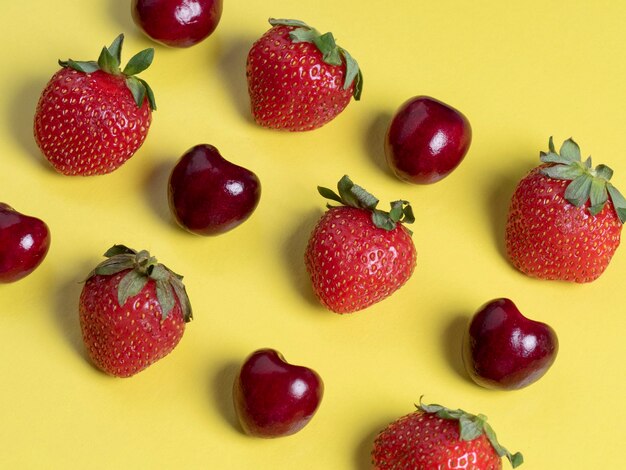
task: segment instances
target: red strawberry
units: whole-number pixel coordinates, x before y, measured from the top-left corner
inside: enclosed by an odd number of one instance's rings
[[[512,198],[506,228],[506,245],[508,256],[514,266],[527,275],[541,279],[560,280],[582,283],[595,280],[604,272],[619,245],[622,225],[626,218],[626,200],[609,181],[614,171],[602,164],[592,169],[591,156],[583,163],[578,145],[571,139],[566,140],[557,154],[551,137],[548,153],[541,152],[541,160],[544,164],[534,169],[520,181]]]
[[[83,340],[94,364],[108,374],[120,377],[129,377],[141,371],[171,352],[183,336],[185,325],[192,317],[191,307],[181,277],[161,264],[146,251],[137,252],[121,245],[115,245],[104,254],[108,259],[98,265],[88,277],[80,296],[79,314]]]
[[[109,173],[118,168],[138,150],[146,138],[151,122],[151,113],[156,107],[152,91],[146,82],[134,76],[146,69],[153,61],[154,49],[147,49],[140,52],[129,61],[124,70],[120,70],[123,35],[119,35],[109,48],[104,47],[97,62],[58,61],[62,67],[51,79],[43,91],[38,103],[34,120],[34,133],[36,141],[43,154],[58,172],[67,175],[95,175]]]
[[[252,113],[257,123],[268,128],[291,131],[304,131],[319,128],[333,119],[348,105],[352,96],[359,101],[362,87],[362,76],[357,63],[346,50],[336,44],[332,33],[320,34],[317,30],[298,20],[270,19],[271,28],[251,47],[247,62],[247,75]]]
[[[375,209],[379,201],[344,175],[338,185],[339,195],[327,188],[318,188],[321,195],[344,205],[335,207],[328,205],[329,209],[320,219],[312,233],[305,253],[305,262],[312,281],[314,292],[324,306],[337,313],[348,313],[363,309],[386,298],[405,284],[412,274],[416,264],[416,250],[411,238],[411,233],[401,223],[412,223],[414,219],[411,207],[407,201],[394,201],[390,213]]]
[[[439,405],[425,405],[420,403],[416,411],[393,422],[379,434],[374,443],[372,453],[372,462],[376,470],[435,470],[454,469],[477,470],[496,470],[502,468],[501,457],[506,457],[514,469],[523,463],[523,456],[519,453],[511,454],[497,442],[495,433],[482,414],[473,415],[459,409],[451,410]]]

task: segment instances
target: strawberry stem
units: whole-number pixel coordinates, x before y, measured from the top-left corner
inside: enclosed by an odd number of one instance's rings
[[[420,404],[415,406],[421,411],[425,413],[435,414],[440,418],[448,420],[455,420],[459,422],[459,431],[460,439],[466,441],[474,440],[484,434],[487,438],[496,452],[501,457],[506,457],[514,468],[518,467],[524,462],[522,454],[519,452],[512,454],[498,442],[496,435],[493,429],[487,422],[487,418],[484,414],[474,415],[466,412],[460,409],[453,410],[436,404],[425,405],[422,401],[422,397],[420,397]]]
[[[95,275],[106,276],[113,275],[126,270],[129,270],[121,279],[118,288],[117,295],[118,305],[123,306],[129,298],[138,295],[144,288],[150,280],[154,281],[158,302],[161,307],[162,319],[165,320],[174,307],[177,298],[181,306],[185,322],[191,321],[193,315],[190,302],[180,275],[175,273],[162,264],[146,250],[137,251],[122,245],[115,245],[103,254],[107,259],[101,263],[88,275],[87,280]]]
[[[324,62],[331,65],[340,66],[345,62],[346,70],[343,86],[343,90],[347,90],[354,82],[353,96],[356,101],[359,101],[362,93],[363,81],[362,73],[356,60],[344,49],[336,44],[335,38],[331,32],[322,34],[314,28],[299,20],[287,19],[278,19],[270,18],[269,23],[273,26],[286,26],[294,28],[289,34],[290,39],[295,43],[305,42],[314,44],[322,54]]]
[[[566,140],[557,154],[555,149],[552,136],[549,140],[549,152],[540,152],[541,162],[553,164],[542,169],[541,173],[550,178],[572,181],[567,186],[564,196],[566,200],[576,207],[581,207],[589,201],[588,211],[593,217],[601,212],[610,198],[617,215],[622,225],[626,220],[626,200],[616,188],[609,182],[613,174],[613,170],[607,166],[601,164],[593,169],[591,157],[582,162],[579,145],[571,138]]]
[[[123,44],[124,34],[119,34],[109,47],[103,47],[100,54],[97,62],[93,61],[76,61],[69,59],[65,61],[58,60],[59,65],[63,67],[68,67],[83,73],[91,73],[100,70],[109,74],[119,76],[125,77],[127,86],[130,91],[137,106],[140,108],[147,97],[151,110],[157,110],[154,94],[147,82],[134,76],[149,68],[154,58],[154,48],[149,48],[141,51],[131,58],[122,72],[121,67],[121,52]]]
[[[346,206],[364,209],[368,210],[372,212],[372,221],[376,227],[389,231],[395,230],[397,223],[409,224],[414,222],[415,218],[409,202],[404,200],[395,201],[391,203],[391,210],[387,212],[376,208],[379,202],[377,198],[360,186],[354,184],[346,174],[339,181],[337,187],[338,193],[330,189],[318,186],[318,192],[325,198],[339,203]],[[327,203],[328,208],[335,207]]]

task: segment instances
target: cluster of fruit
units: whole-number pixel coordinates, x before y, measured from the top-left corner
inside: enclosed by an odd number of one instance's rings
[[[541,152],[541,164],[521,180],[512,198],[506,229],[506,248],[511,263],[525,274],[542,279],[590,283],[604,272],[620,242],[621,227],[626,217],[626,200],[610,182],[612,170],[603,164],[593,168],[590,158],[583,162],[578,145],[569,138],[557,153],[551,138],[548,152]],[[116,170],[139,149],[147,136],[156,102],[149,84],[136,76],[153,62],[154,49],[141,50],[121,69],[122,34],[102,50],[97,61],[64,60],[41,94],[34,120],[35,141],[55,170],[66,175],[102,175]],[[120,377],[131,377],[173,351],[193,313],[181,277],[147,253],[116,244],[104,254],[106,259],[87,276],[79,301],[79,316],[84,343],[93,363],[107,374]],[[344,175],[335,190],[319,187],[319,194],[333,202],[312,231],[304,257],[315,294],[327,309],[342,314],[360,311],[392,295],[408,281],[416,266],[416,250],[406,225],[414,221],[411,205],[405,200],[393,201],[389,211],[378,209],[378,199]],[[299,20],[270,20],[271,27],[250,49],[246,70],[253,117],[266,128],[297,132],[313,130],[331,121],[354,99],[360,99],[363,80],[357,61],[327,33],[323,34]],[[511,454],[498,443],[484,416],[421,403],[416,411],[391,424],[375,440],[371,458],[376,469],[501,468],[501,458],[506,456],[514,467],[522,463],[521,453]],[[524,317],[510,299],[488,301],[469,321],[463,344],[463,361],[474,382],[489,388],[508,390],[528,386],[543,376],[556,358],[558,338],[550,326]],[[261,197],[261,184],[254,172],[225,160],[214,146],[202,144],[189,149],[173,167],[167,187],[172,215],[182,227],[197,235],[218,235],[232,230],[251,216]],[[324,387],[321,377],[310,368],[289,364],[276,350],[264,349],[252,353],[243,364],[233,386],[234,405],[245,433],[272,438],[296,433],[310,421],[321,403]],[[391,121],[384,144],[388,164],[399,179],[416,184],[433,184],[450,174],[463,160],[471,144],[471,128],[466,116],[450,106],[430,97],[417,96],[402,104]],[[152,39],[172,47],[190,47],[214,32],[222,12],[222,0],[204,0],[191,4],[177,0],[133,0],[132,13],[136,24]],[[44,260],[50,244],[49,227],[40,219],[24,215],[0,203],[0,283],[13,282],[28,275]]]

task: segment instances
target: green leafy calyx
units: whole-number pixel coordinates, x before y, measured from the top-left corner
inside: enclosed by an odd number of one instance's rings
[[[149,48],[141,51],[131,58],[122,71],[121,66],[121,53],[124,37],[121,33],[108,48],[104,46],[97,61],[75,61],[71,59],[64,61],[59,60],[59,64],[63,67],[68,67],[80,72],[87,73],[92,73],[99,70],[103,71],[109,74],[123,77],[129,90],[130,90],[138,107],[142,106],[147,97],[149,105],[152,110],[156,110],[156,104],[153,92],[149,85],[143,80],[135,76],[147,69],[152,63],[154,56],[154,48]]]
[[[551,178],[571,181],[568,185],[564,195],[567,201],[577,207],[581,207],[589,201],[589,213],[594,216],[601,212],[609,198],[610,198],[619,219],[623,224],[626,220],[626,200],[618,190],[609,182],[613,174],[612,169],[605,165],[599,165],[593,169],[591,157],[589,157],[583,162],[578,144],[570,138],[563,143],[559,152],[556,152],[552,137],[549,138],[549,152],[540,152],[540,158],[543,163],[552,164],[540,170],[542,174]]]
[[[437,415],[440,418],[448,420],[454,420],[459,422],[459,431],[460,439],[464,441],[470,441],[479,437],[484,434],[487,438],[496,452],[501,457],[506,457],[514,468],[518,467],[524,462],[522,454],[518,452],[512,454],[498,442],[496,435],[493,429],[487,422],[487,418],[484,414],[474,415],[466,412],[460,409],[452,410],[436,404],[427,405],[422,403],[422,398],[420,398],[420,404],[416,407],[423,412]]]
[[[116,274],[122,271],[129,270],[121,279],[118,288],[117,295],[118,305],[124,306],[128,298],[138,295],[149,281],[154,281],[157,297],[162,313],[162,320],[166,319],[178,300],[182,309],[184,320],[188,323],[192,318],[192,308],[186,290],[182,281],[183,277],[175,273],[162,264],[158,263],[156,258],[152,257],[147,250],[143,250],[138,252],[123,245],[114,245],[104,255],[107,259],[101,263],[89,274],[88,279],[94,275],[107,276]]]
[[[305,42],[314,44],[322,54],[324,62],[331,65],[340,66],[345,62],[346,66],[346,72],[343,87],[346,91],[354,82],[353,95],[354,99],[358,101],[362,93],[363,81],[362,73],[356,60],[344,49],[336,44],[333,34],[329,32],[322,34],[314,28],[299,20],[287,19],[278,19],[270,18],[269,23],[273,26],[288,26],[294,28],[289,34],[291,40],[295,43]]]
[[[353,183],[349,177],[346,175],[342,177],[337,186],[338,192],[332,190],[324,187],[318,187],[318,192],[325,198],[339,203],[345,206],[365,209],[371,211],[372,215],[372,221],[376,227],[389,231],[394,230],[398,223],[410,224],[415,220],[413,212],[409,202],[402,200],[395,201],[391,203],[391,210],[388,212],[377,209],[379,200],[360,186]],[[330,208],[334,206],[326,204]]]

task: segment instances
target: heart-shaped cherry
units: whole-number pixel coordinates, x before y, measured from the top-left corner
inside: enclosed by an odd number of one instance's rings
[[[547,324],[525,318],[511,300],[503,298],[490,301],[482,306],[470,321],[463,342],[463,362],[470,377],[478,384],[490,389],[513,390],[528,386],[543,376],[555,361],[558,350],[558,339],[553,329]]]
[[[216,148],[210,145],[202,144],[190,149],[183,155],[174,168],[170,176],[168,188],[169,206],[174,217],[181,226],[191,232],[201,235],[217,235],[231,230],[248,219],[257,206],[260,198],[261,186],[258,177],[249,170],[225,160]]]
[[[397,177],[409,183],[428,184],[436,182],[447,176],[461,163],[470,146],[472,134],[470,123],[462,113],[446,104],[433,98],[418,95],[406,101],[396,112],[387,131],[385,142],[385,152],[388,164]]]
[[[244,362],[234,383],[233,392],[234,405],[243,430],[249,435],[268,438],[279,437],[294,434],[305,426],[311,419],[318,408],[323,395],[323,382],[316,372],[306,367],[288,364],[280,353],[272,349],[261,349],[251,354]]]
[[[48,252],[50,241],[50,234],[47,226],[41,219],[21,214],[5,203],[0,203],[0,283],[8,283],[16,281],[26,276],[39,266]]]
[[[131,11],[134,22],[145,34],[154,40],[165,45],[175,47],[189,47],[200,42],[209,36],[216,28],[221,18],[223,6],[223,0],[132,0]]]

